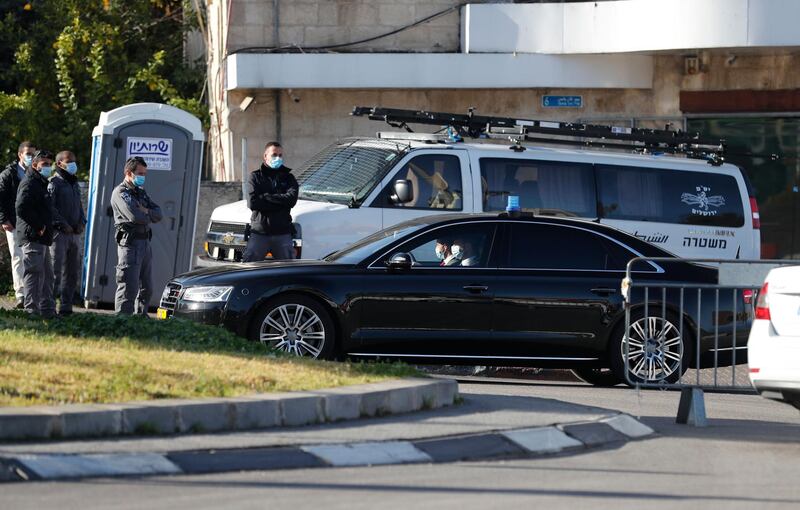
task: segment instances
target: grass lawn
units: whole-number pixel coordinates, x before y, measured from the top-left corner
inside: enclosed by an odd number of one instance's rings
[[[87,313],[47,321],[30,319],[24,312],[0,310],[0,406],[76,403],[106,403],[165,398],[226,397],[262,392],[308,390],[379,381],[392,378],[420,375],[414,368],[401,364],[320,362],[273,354],[259,344],[242,339],[225,330],[182,320],[155,321],[136,317],[120,317]]]

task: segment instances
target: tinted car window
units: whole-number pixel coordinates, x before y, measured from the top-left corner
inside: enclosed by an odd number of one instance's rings
[[[597,165],[597,174],[599,193],[603,217],[610,219],[662,222],[683,224],[737,227],[744,225],[744,213],[740,191],[735,177],[704,172],[679,171],[633,167]]]
[[[428,267],[432,268],[445,267],[487,267],[494,235],[495,227],[493,223],[483,222],[479,223],[456,225],[451,225],[433,230],[410,241],[401,245],[393,251],[388,258],[397,253],[409,253],[413,258],[415,267]],[[442,255],[437,257],[437,246]]]
[[[501,158],[481,158],[480,162],[484,212],[505,210],[508,196],[515,195],[520,196],[520,205],[523,210],[541,213],[560,212],[575,216],[593,218],[597,215],[596,197],[593,171],[591,165],[572,162],[540,161],[536,160]]]
[[[415,157],[408,162],[392,177],[391,181],[383,193],[384,199],[383,204],[392,207],[399,207],[419,209],[437,209],[462,210],[463,205],[463,195],[460,160],[457,156],[440,154],[429,154]],[[410,180],[413,191],[413,198],[411,202],[398,204],[388,199],[394,192],[393,188],[395,180]]]
[[[510,224],[510,232],[506,267],[522,269],[571,269],[594,270],[624,270],[628,261],[637,255],[618,244],[590,231],[560,225],[514,223]]]
[[[416,224],[402,224],[398,226],[387,228],[360,240],[345,248],[330,254],[323,259],[327,261],[345,264],[356,264],[385,247],[394,242],[415,231],[424,227],[424,225]]]

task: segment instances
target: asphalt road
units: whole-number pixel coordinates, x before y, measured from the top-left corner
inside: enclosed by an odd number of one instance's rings
[[[625,388],[601,389],[570,383],[513,382],[462,383],[461,390],[467,401],[474,399],[518,397],[550,398],[581,405],[617,409],[639,417],[660,433],[656,438],[632,442],[619,448],[572,455],[522,460],[360,468],[337,468],[210,475],[7,484],[0,486],[0,508],[148,508],[191,509],[216,508],[323,508],[330,509],[387,508],[590,508],[594,509],[657,508],[800,508],[800,413],[790,407],[751,395],[706,394],[706,404],[711,426],[703,429],[673,424],[679,394],[672,392],[648,391],[639,392]]]

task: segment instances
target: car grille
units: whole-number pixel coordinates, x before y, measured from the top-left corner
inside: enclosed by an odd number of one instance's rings
[[[235,246],[216,243],[208,243],[208,248],[207,255],[211,258],[217,260],[231,260],[229,257],[229,250],[233,249],[234,255],[233,262],[241,262],[245,246],[241,246],[235,247]],[[217,248],[216,253],[216,257],[215,254],[215,248]]]
[[[208,232],[223,233],[231,233],[240,235],[244,235],[247,224],[234,223],[212,222]]]
[[[167,285],[160,302],[160,308],[166,309],[169,315],[175,310],[182,288],[180,284],[170,282]]]

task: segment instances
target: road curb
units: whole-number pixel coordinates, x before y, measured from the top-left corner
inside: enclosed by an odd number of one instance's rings
[[[458,384],[455,380],[439,379],[407,378],[383,382],[314,391],[250,395],[241,397],[182,400],[162,400],[116,404],[80,404],[55,406],[10,407],[0,408],[0,440],[19,440],[65,438],[106,437],[123,435],[164,434],[236,431],[285,426],[298,426],[404,413],[453,405],[458,396]]]
[[[641,440],[656,434],[653,430],[629,415],[618,414],[587,422],[567,423],[541,427],[516,429],[403,441],[394,440],[215,450],[182,451],[165,453],[75,454],[25,454],[0,456],[0,481],[43,480],[122,476],[137,476],[217,473],[238,471],[361,466],[509,459],[581,452],[622,445],[629,441]]]

